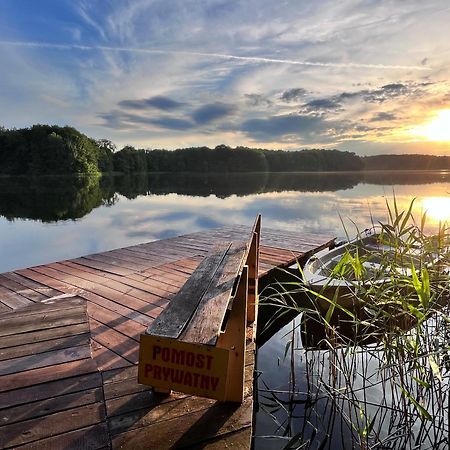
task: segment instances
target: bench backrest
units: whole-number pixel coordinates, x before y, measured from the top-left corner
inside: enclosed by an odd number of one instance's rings
[[[187,342],[210,345],[216,344],[228,307],[233,296],[239,274],[244,264],[248,251],[248,246],[243,242],[228,242],[214,247],[207,255],[181,289],[174,297],[168,306],[148,328],[147,333],[152,335],[172,338]]]

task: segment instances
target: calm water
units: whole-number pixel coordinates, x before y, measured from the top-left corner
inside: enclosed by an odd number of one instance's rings
[[[215,175],[202,176],[188,175],[172,175],[121,177],[101,179],[46,178],[33,180],[0,178],[0,272],[68,258],[225,225],[238,224],[252,224],[257,213],[262,213],[264,227],[311,232],[322,232],[343,235],[342,219],[353,233],[352,221],[363,229],[370,225],[371,220],[386,219],[385,197],[391,198],[394,190],[399,204],[406,207],[412,197],[417,196],[417,210],[428,209],[431,223],[435,223],[450,212],[450,173],[399,173],[390,175],[353,173],[339,174],[287,174]]]
[[[262,213],[263,227],[310,232],[322,232],[344,237],[343,223],[352,235],[356,226],[362,229],[379,220],[386,220],[386,200],[392,200],[394,194],[401,208],[406,209],[412,199],[416,196],[416,213],[428,212],[430,229],[440,221],[450,219],[450,174],[445,172],[414,173],[268,174],[235,175],[163,175],[105,178],[68,178],[22,179],[0,178],[0,272],[169,237],[224,225],[252,224],[257,213]],[[290,338],[292,324],[288,324],[260,348],[258,356],[260,412],[256,415],[256,448],[284,448],[293,436],[301,432],[303,437],[314,437],[312,448],[319,448],[323,435],[312,430],[320,425],[307,415],[309,399],[292,393],[294,374],[296,391],[305,390],[304,365],[300,351],[292,361],[284,356],[286,343]],[[346,431],[342,430],[342,441],[322,448],[345,448]],[[317,408],[327,411],[326,402]]]

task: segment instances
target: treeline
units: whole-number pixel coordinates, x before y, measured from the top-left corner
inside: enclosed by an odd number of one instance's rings
[[[115,172],[128,174],[139,172],[228,172],[339,171],[361,170],[362,164],[360,158],[353,153],[334,150],[273,151],[239,146],[235,148],[219,145],[213,149],[206,147],[187,148],[174,150],[159,150],[137,149],[128,145],[116,152],[115,147],[109,140],[95,140],[68,126],[63,127],[46,125],[35,125],[29,128],[7,130],[0,127],[0,174],[21,175],[76,174],[90,174]]]
[[[270,150],[238,146],[233,148],[221,144],[215,148],[201,147],[187,148],[170,151],[161,149],[137,149],[131,146],[126,146],[117,152],[113,143],[105,139],[95,140],[68,126],[35,125],[29,128],[7,130],[0,126],[0,174],[23,175],[78,174],[121,173],[187,172],[202,173],[218,172],[222,173],[241,172],[350,171],[373,170],[435,170],[450,169],[450,157],[422,155],[381,155],[366,157],[360,157],[351,152],[334,150],[316,149],[293,151]]]
[[[362,169],[361,159],[353,153],[334,150],[317,149],[297,151],[279,151],[250,148],[240,146],[233,148],[220,144],[213,149],[206,147],[185,148],[171,151],[167,150],[139,150],[128,146],[114,154],[114,171],[128,173],[139,171],[158,172],[273,172],[298,171],[353,171]]]
[[[396,155],[381,155],[362,157],[363,165],[365,170],[375,170],[379,171],[394,170],[450,170],[450,156],[440,156],[416,154],[404,154]]]

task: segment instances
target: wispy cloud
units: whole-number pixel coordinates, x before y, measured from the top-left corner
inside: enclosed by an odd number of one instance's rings
[[[355,69],[359,68],[364,69],[397,70],[406,70],[429,71],[432,68],[421,65],[402,65],[376,64],[353,62],[338,63],[334,62],[327,62],[305,61],[289,59],[285,59],[269,58],[257,56],[242,56],[229,54],[178,50],[173,50],[133,47],[94,46],[75,44],[58,44],[42,42],[22,41],[0,41],[0,45],[20,47],[37,48],[43,48],[63,50],[99,51],[147,54],[177,55],[192,56],[229,60],[233,60],[243,62],[261,64],[261,63],[278,64],[330,68]]]

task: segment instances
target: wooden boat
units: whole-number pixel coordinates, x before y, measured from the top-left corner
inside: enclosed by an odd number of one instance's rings
[[[356,301],[364,300],[356,294],[366,291],[369,285],[392,282],[394,278],[411,277],[413,268],[430,267],[439,262],[439,250],[434,251],[429,248],[425,251],[420,245],[407,245],[399,240],[394,241],[389,235],[376,228],[372,228],[363,231],[356,239],[319,252],[307,260],[303,272],[306,285],[314,291],[323,294],[316,300],[320,310],[328,310],[330,302],[322,298],[335,299],[339,305],[347,307],[354,306]],[[434,242],[431,238],[430,243]]]
[[[318,295],[308,295],[310,308],[304,312],[301,324],[302,340],[305,347],[322,347],[325,335],[332,333],[337,345],[345,345],[350,342],[367,343],[375,342],[386,329],[396,329],[409,330],[417,321],[417,316],[411,313],[422,301],[413,281],[413,270],[417,275],[417,283],[424,275],[419,273],[424,267],[434,282],[438,281],[443,286],[448,285],[449,273],[445,257],[449,250],[448,242],[445,246],[436,236],[425,239],[422,245],[412,245],[408,240],[394,239],[389,233],[385,233],[380,229],[373,228],[365,231],[356,239],[317,253],[306,262],[303,272],[306,288]],[[448,295],[444,295],[438,300],[440,307],[448,303]],[[358,318],[354,321],[347,311]],[[382,307],[378,302],[381,291]]]

